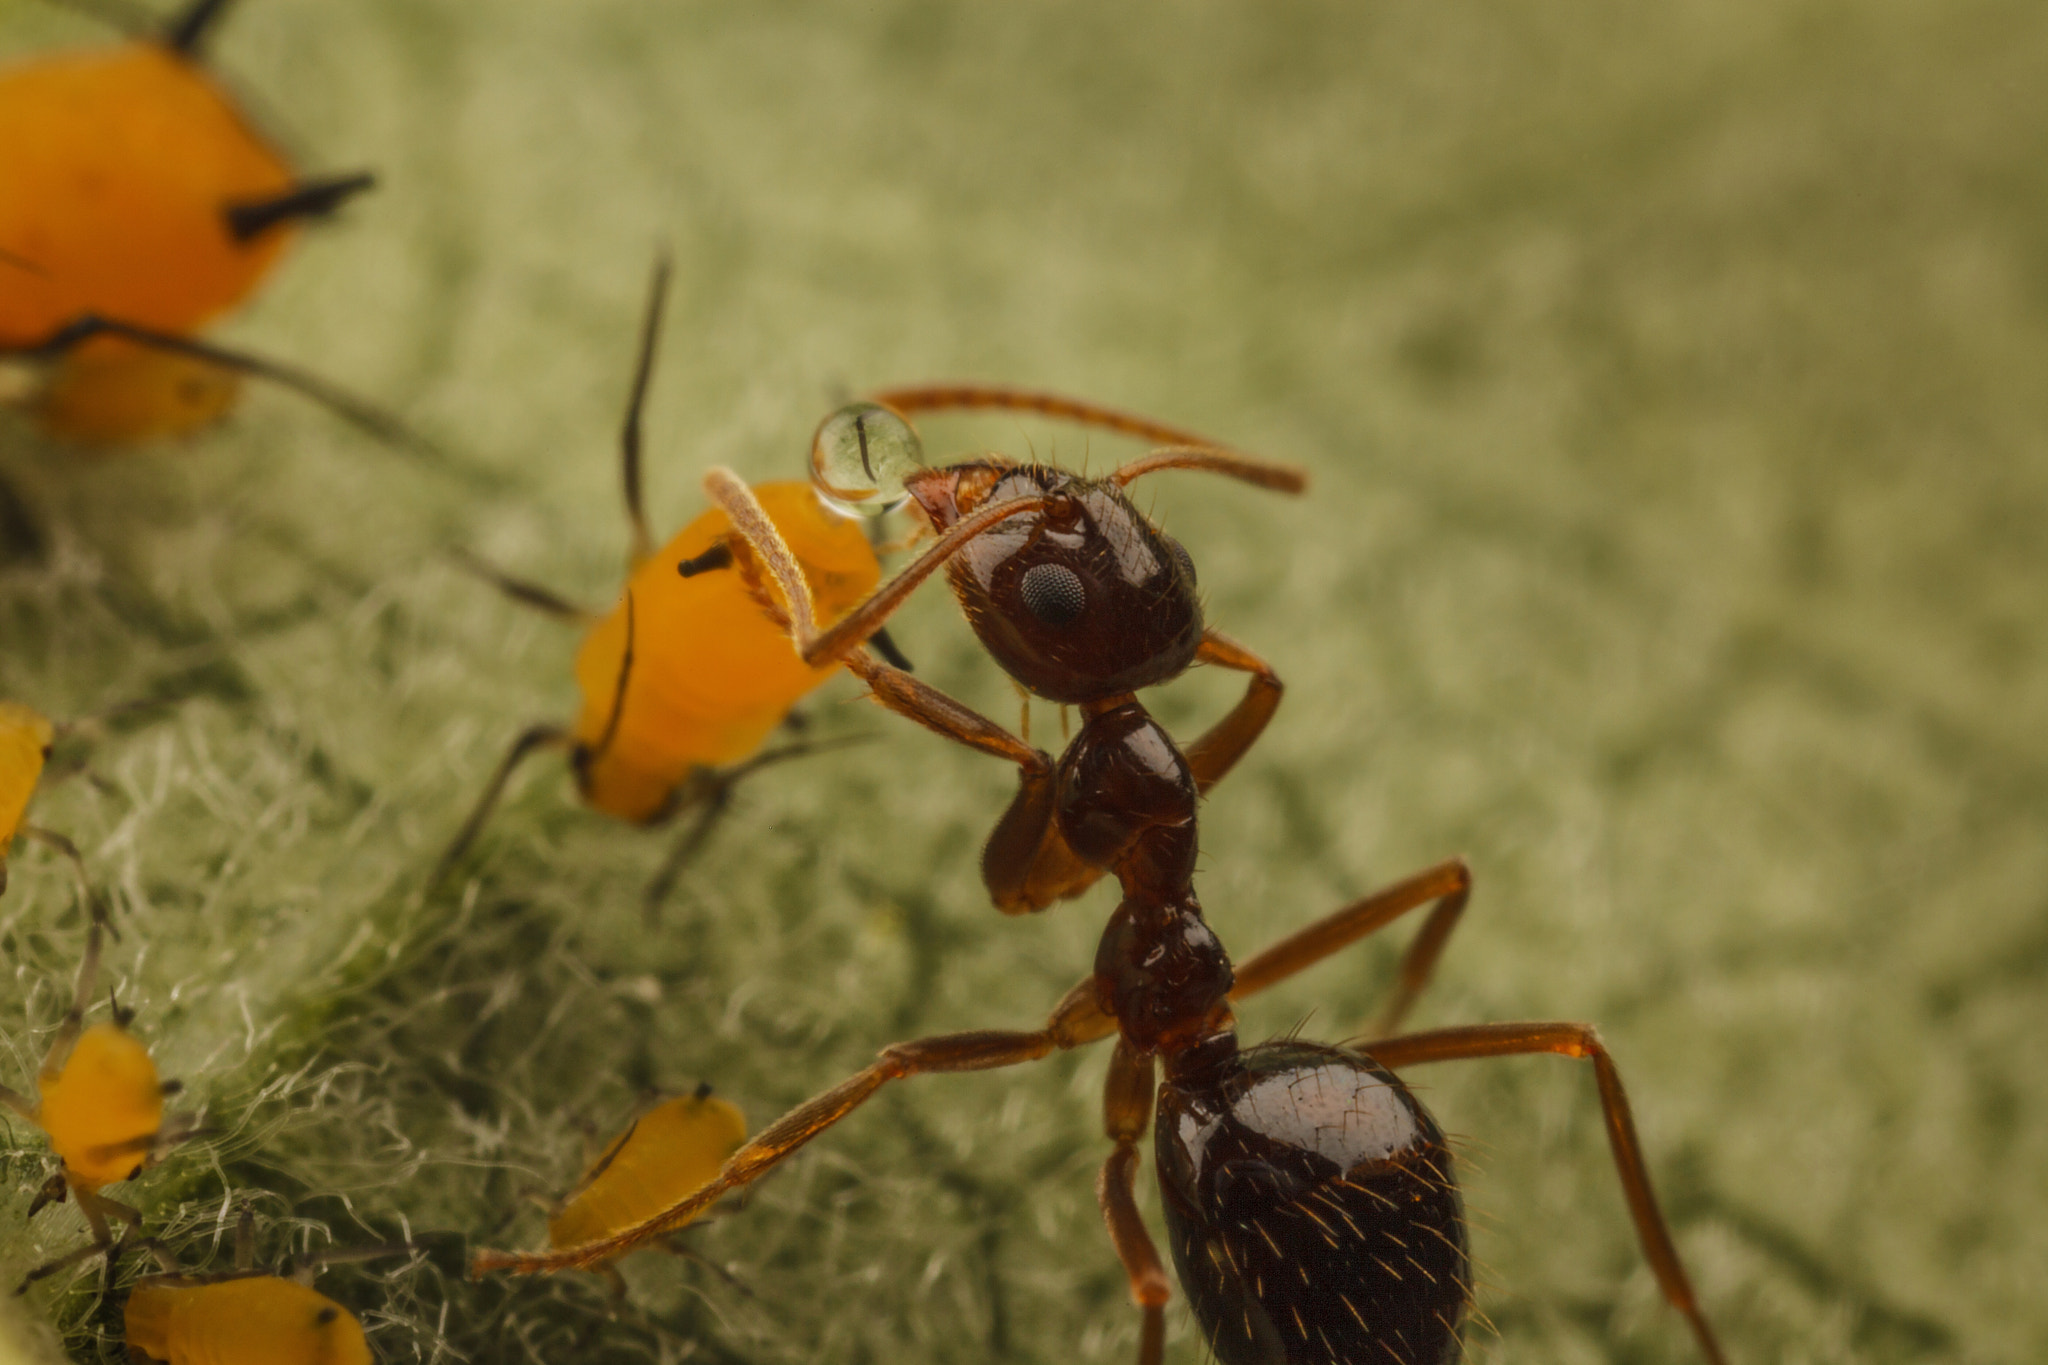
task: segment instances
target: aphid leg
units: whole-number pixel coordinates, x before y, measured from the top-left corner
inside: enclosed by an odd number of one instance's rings
[[[40,826],[24,823],[17,827],[17,834],[41,843],[66,859],[72,867],[78,886],[81,903],[95,922],[107,925],[109,931],[118,939],[118,933],[114,930],[104,904],[92,886],[83,858],[75,844],[67,836]],[[4,883],[0,883],[0,889],[4,889]]]
[[[568,622],[587,626],[595,624],[603,614],[575,604],[548,589],[506,573],[465,548],[457,547],[447,552],[458,564],[490,584],[513,601]]]
[[[60,1024],[39,1071],[39,1082],[53,1084],[61,1073],[83,1028],[84,1014],[92,999],[102,948],[103,921],[95,915],[88,926],[86,947],[77,976],[72,1004]]]
[[[24,1295],[33,1284],[107,1251],[112,1242],[95,1242],[87,1243],[28,1271],[12,1292],[17,1296]]]
[[[1230,770],[1260,736],[1278,708],[1284,692],[1284,683],[1263,659],[1219,631],[1207,629],[1196,654],[1196,661],[1250,674],[1246,692],[1239,702],[1209,729],[1185,747],[1184,754],[1201,793],[1206,795]]]
[[[0,1103],[31,1124],[37,1123],[38,1106],[25,1096],[9,1087],[0,1084]]]
[[[32,1284],[97,1255],[104,1254],[111,1260],[125,1242],[117,1245],[108,1221],[111,1217],[127,1225],[133,1236],[139,1240],[142,1227],[142,1215],[134,1208],[79,1186],[71,1186],[71,1192],[93,1235],[93,1240],[28,1272],[15,1290],[16,1295],[24,1293]]]
[[[1138,1365],[1158,1365],[1163,1351],[1164,1309],[1172,1294],[1160,1257],[1139,1213],[1133,1188],[1141,1160],[1137,1145],[1151,1119],[1154,1095],[1154,1066],[1152,1056],[1136,1054],[1120,1039],[1113,1055],[1105,1085],[1105,1129],[1116,1148],[1104,1163],[1097,1184],[1098,1198],[1110,1236],[1128,1277],[1133,1301],[1143,1314]]]
[[[879,629],[907,596],[971,539],[1008,518],[1044,507],[1046,498],[1029,496],[986,505],[961,518],[916,559],[827,630],[819,632],[812,598],[798,562],[750,488],[729,469],[714,468],[705,475],[704,485],[708,498],[728,514],[738,535],[769,572],[788,607],[790,634],[805,662],[817,666],[846,656]]]
[[[1592,1061],[1598,1082],[1603,1114],[1617,1171],[1645,1254],[1668,1301],[1687,1318],[1708,1365],[1726,1365],[1717,1338],[1701,1308],[1655,1196],[1628,1100],[1617,1068],[1593,1025],[1565,1021],[1471,1025],[1423,1032],[1373,1042],[1368,1050],[1373,1059],[1393,1070],[1424,1063],[1549,1053]]]
[[[845,736],[832,739],[798,742],[758,754],[743,762],[724,769],[696,768],[676,791],[669,815],[695,811],[643,895],[643,913],[650,928],[658,922],[661,910],[681,874],[706,843],[714,827],[730,807],[736,787],[745,778],[766,767],[794,758],[866,742],[869,736]]]
[[[1148,440],[1209,449],[1225,448],[1193,432],[1138,415],[1054,393],[1001,386],[970,384],[938,384],[892,388],[870,395],[871,400],[905,415],[945,410],[986,410],[1023,411],[1114,431]]]
[[[559,726],[543,724],[533,726],[521,734],[507,752],[464,825],[438,861],[427,883],[428,895],[436,890],[473,843],[492,812],[514,772],[531,753],[546,748],[568,748],[572,741],[568,731]]]
[[[446,462],[446,453],[395,416],[309,372],[284,363],[188,337],[88,313],[66,324],[40,344],[31,347],[7,348],[5,353],[18,353],[45,360],[57,358],[83,342],[99,336],[111,336],[170,353],[188,356],[238,373],[255,376],[294,391],[383,442],[437,462]]]
[[[1239,1001],[1290,977],[1424,905],[1433,903],[1428,919],[1404,953],[1395,992],[1373,1025],[1372,1036],[1383,1036],[1396,1028],[1430,979],[1450,933],[1458,923],[1470,895],[1473,877],[1463,859],[1454,857],[1348,905],[1282,939],[1237,965],[1231,999]]]
[[[670,283],[671,262],[665,249],[657,256],[643,318],[634,376],[620,435],[624,498],[631,534],[629,567],[636,568],[654,554],[655,544],[644,509],[642,490],[642,415],[662,328],[664,307]]]
[[[588,1243],[548,1253],[479,1252],[472,1261],[473,1276],[501,1270],[524,1274],[594,1267],[679,1228],[727,1196],[758,1180],[825,1130],[847,1116],[886,1083],[929,1073],[988,1070],[1038,1060],[1054,1052],[1093,1041],[1114,1029],[1094,1001],[1092,988],[1072,991],[1055,1010],[1045,1028],[1027,1032],[984,1030],[897,1043],[883,1050],[877,1062],[832,1089],[809,1100],[767,1127],[728,1158],[716,1177],[680,1201],[636,1225]]]
[[[248,1271],[253,1269],[255,1264],[255,1219],[253,1206],[245,1203],[240,1210],[236,1224],[234,1244],[234,1264],[237,1271]]]
[[[687,1245],[682,1231],[660,1239],[658,1244],[661,1249],[671,1254],[700,1266],[716,1276],[730,1288],[749,1298],[755,1297],[755,1291],[742,1279],[718,1263]]]

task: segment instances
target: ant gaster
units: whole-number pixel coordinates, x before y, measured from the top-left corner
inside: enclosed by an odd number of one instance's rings
[[[1024,784],[984,855],[984,874],[1003,908],[1033,908],[1109,870],[1122,886],[1090,976],[1071,989],[1036,1031],[974,1031],[893,1044],[867,1069],[787,1114],[738,1150],[711,1183],[634,1228],[555,1254],[481,1253],[474,1268],[535,1272],[596,1263],[682,1224],[730,1192],[752,1183],[893,1079],[1010,1066],[1116,1035],[1105,1088],[1105,1132],[1113,1145],[1096,1186],[1108,1230],[1142,1314],[1140,1365],[1161,1360],[1169,1282],[1134,1198],[1139,1142],[1150,1124],[1171,1252],[1205,1339],[1225,1365],[1371,1360],[1430,1365],[1457,1359],[1471,1278],[1462,1211],[1443,1132],[1394,1071],[1416,1063],[1549,1052],[1593,1061],[1615,1162],[1641,1242],[1667,1299],[1685,1315],[1708,1362],[1724,1360],[1658,1209],[1618,1071],[1592,1026],[1569,1023],[1485,1024],[1402,1034],[1393,1031],[1429,974],[1471,888],[1462,862],[1445,863],[1335,912],[1235,967],[1203,916],[1193,887],[1199,794],[1257,735],[1277,700],[1244,703],[1185,753],[1131,694],[1203,658],[1255,669],[1254,695],[1268,669],[1203,626],[1186,553],[1135,510],[1121,491],[1136,476],[1166,468],[1207,469],[1271,488],[1299,488],[1300,474],[1216,448],[1155,450],[1099,481],[989,458],[937,469],[875,468],[869,424],[902,427],[886,444],[914,456],[916,438],[890,409],[869,405],[828,418],[813,453],[821,487],[878,500],[908,495],[941,534],[925,555],[828,631],[818,632],[800,573],[772,523],[734,474],[714,469],[705,484],[777,586],[805,660],[844,659],[886,705],[973,746],[1018,760]],[[1086,721],[1055,766],[965,707],[866,658],[859,644],[916,585],[942,565],[982,642],[1025,688],[1079,706]],[[1427,903],[1435,908],[1411,947],[1376,1040],[1353,1049],[1294,1040],[1240,1047],[1231,1006]],[[852,413],[861,458],[850,462],[835,426]]]

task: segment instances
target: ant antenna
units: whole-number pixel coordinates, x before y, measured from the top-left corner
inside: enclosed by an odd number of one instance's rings
[[[1307,485],[1307,475],[1300,467],[1266,461],[1213,446],[1197,444],[1165,446],[1128,462],[1111,473],[1108,481],[1120,488],[1147,474],[1167,469],[1194,469],[1218,473],[1262,488],[1289,493],[1301,493]]]
[[[1008,518],[1044,508],[1050,499],[1041,495],[1024,496],[984,506],[961,518],[919,557],[823,633],[818,631],[809,587],[792,552],[750,488],[731,470],[717,466],[705,475],[704,486],[708,497],[721,508],[769,569],[789,607],[791,634],[805,663],[815,666],[847,655],[871,637],[910,593],[973,538]]]
[[[161,37],[162,44],[181,57],[195,60],[200,56],[199,48],[232,0],[194,0],[190,7],[166,26]]]
[[[657,255],[644,316],[635,373],[620,438],[622,454],[625,500],[632,533],[631,561],[636,566],[652,556],[655,547],[643,506],[641,473],[642,413],[663,324],[663,314],[671,276],[671,257],[665,247]]]
[[[990,409],[1031,412],[1172,445],[1213,447],[1213,443],[1197,434],[1138,415],[1057,394],[1005,386],[966,384],[934,384],[887,389],[872,395],[870,400],[895,410],[902,416],[924,411]]]

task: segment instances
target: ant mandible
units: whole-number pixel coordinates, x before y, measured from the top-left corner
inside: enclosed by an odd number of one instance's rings
[[[706,485],[783,593],[793,637],[807,661],[857,657],[862,637],[942,563],[978,635],[1008,672],[1032,692],[1078,704],[1086,721],[1038,792],[1033,768],[983,861],[993,891],[1048,887],[1043,866],[1112,871],[1122,887],[1089,977],[1072,988],[1037,1031],[972,1031],[893,1044],[867,1069],[785,1115],[734,1154],[713,1181],[645,1222],[583,1246],[547,1254],[480,1253],[473,1268],[536,1272],[597,1263],[680,1225],[765,1174],[893,1079],[1016,1065],[1116,1035],[1104,1098],[1105,1132],[1114,1146],[1097,1183],[1098,1202],[1142,1317],[1139,1362],[1158,1365],[1171,1288],[1134,1198],[1140,1139],[1151,1124],[1170,1249],[1204,1337],[1225,1365],[1382,1359],[1412,1365],[1455,1359],[1472,1292],[1462,1209],[1443,1132],[1395,1072],[1425,1062],[1550,1053],[1593,1061],[1614,1159],[1640,1240],[1667,1299],[1685,1315],[1710,1365],[1724,1361],[1657,1206],[1620,1075],[1594,1028],[1578,1023],[1502,1023],[1393,1034],[1461,913],[1471,882],[1462,862],[1446,863],[1339,910],[1234,967],[1193,892],[1201,776],[1189,754],[1135,700],[1134,689],[1179,672],[1207,640],[1186,554],[1138,513],[1120,491],[1136,476],[1165,468],[1208,469],[1269,487],[1298,487],[1300,475],[1229,451],[1184,448],[1153,452],[1099,481],[990,459],[939,469],[875,468],[876,444],[856,429],[862,485],[831,461],[819,473],[868,497],[910,496],[943,534],[923,557],[829,631],[819,632],[795,567],[772,522],[732,474],[713,470]],[[1408,954],[1379,1038],[1356,1050],[1294,1039],[1241,1048],[1232,1006],[1425,904],[1435,904]],[[884,702],[985,750],[986,723],[935,693]],[[1059,841],[1025,839],[1040,807]]]

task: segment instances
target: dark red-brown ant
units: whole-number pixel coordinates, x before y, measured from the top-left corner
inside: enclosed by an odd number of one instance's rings
[[[1114,1146],[1096,1187],[1109,1232],[1143,1314],[1140,1365],[1160,1361],[1170,1286],[1134,1198],[1139,1142],[1150,1122],[1173,1261],[1206,1339],[1225,1365],[1372,1360],[1427,1365],[1456,1359],[1471,1288],[1464,1222],[1443,1133],[1394,1071],[1409,1064],[1549,1052],[1593,1061],[1614,1158],[1641,1242],[1667,1299],[1685,1315],[1708,1362],[1724,1361],[1657,1206],[1619,1073],[1593,1027],[1574,1023],[1485,1024],[1394,1035],[1462,910],[1471,882],[1462,861],[1447,862],[1335,912],[1235,967],[1204,919],[1193,889],[1199,795],[1246,749],[1278,704],[1278,680],[1253,656],[1204,627],[1187,553],[1144,518],[1121,493],[1136,476],[1164,468],[1207,469],[1270,488],[1299,489],[1300,473],[1195,443],[1145,455],[1099,481],[995,458],[923,470],[909,425],[887,406],[842,409],[820,429],[813,470],[828,495],[849,502],[913,499],[940,537],[921,558],[828,631],[818,632],[801,574],[774,526],[736,475],[715,469],[705,483],[785,602],[792,635],[807,662],[843,659],[887,705],[965,743],[1019,762],[1024,784],[984,854],[984,878],[1005,910],[1036,909],[1110,870],[1123,888],[1089,977],[1069,992],[1038,1031],[974,1031],[893,1044],[867,1069],[785,1115],[736,1152],[713,1181],[632,1229],[553,1254],[480,1253],[474,1269],[537,1272],[600,1263],[673,1228],[763,1175],[893,1079],[1015,1065],[1116,1034],[1105,1092],[1105,1129]],[[1056,764],[976,713],[866,657],[860,643],[942,563],[978,637],[1029,692],[1079,707],[1086,721]],[[1426,904],[1434,904],[1374,1040],[1355,1050],[1294,1039],[1240,1048],[1231,1006]],[[1134,689],[1172,678],[1198,658],[1254,672],[1247,699],[1185,753],[1135,699]],[[1025,397],[977,405],[1053,408]]]

